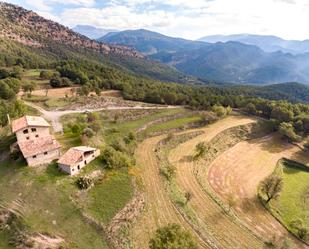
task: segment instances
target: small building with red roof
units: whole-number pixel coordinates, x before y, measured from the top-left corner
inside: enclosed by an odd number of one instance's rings
[[[71,175],[73,175],[78,174],[83,167],[84,167],[100,155],[100,150],[98,149],[86,146],[79,146],[77,147],[73,147],[71,148],[63,155],[61,157],[58,161],[59,168],[63,171]]]

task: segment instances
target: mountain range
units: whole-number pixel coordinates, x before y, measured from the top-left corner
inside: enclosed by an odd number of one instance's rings
[[[234,35],[218,35],[208,36],[198,39],[201,41],[212,43],[234,41],[250,45],[254,45],[257,46],[266,52],[275,52],[279,51],[287,53],[296,54],[309,53],[309,40],[300,41],[296,40],[286,40],[276,36],[264,35],[240,34],[236,34]]]
[[[213,83],[252,83],[309,82],[309,53],[295,55],[282,52],[266,52],[256,46],[233,41],[212,43],[170,37],[154,32],[146,30],[134,30],[119,32],[110,32],[96,41],[78,33],[58,23],[45,19],[33,12],[14,5],[0,2],[0,58],[5,61],[5,65],[14,65],[19,64],[28,68],[39,68],[47,65],[51,67],[64,60],[88,62],[92,65],[100,64],[106,67],[118,70],[117,72],[125,77],[129,74],[141,77],[141,79],[149,78],[164,81],[192,84]],[[292,86],[296,93],[300,87],[296,85]]]
[[[0,57],[12,60],[22,60],[22,64],[34,67],[40,67],[40,65],[52,64],[60,60],[87,60],[93,63],[98,63],[129,73],[166,81],[181,82],[186,82],[189,78],[175,69],[162,63],[149,60],[141,53],[131,47],[120,45],[113,45],[100,42],[93,40],[70,29],[58,23],[46,19],[38,15],[34,12],[12,4],[0,2]]]
[[[120,32],[113,32],[109,33],[102,37],[98,39],[98,41],[111,44],[124,44],[127,46],[133,47],[139,51],[146,55],[151,55],[156,54],[162,52],[169,52],[171,53],[180,51],[185,50],[202,48],[205,44],[205,42],[197,41],[193,41],[180,38],[175,38],[167,36],[151,31],[143,29],[137,30],[128,30]]]
[[[113,44],[130,46],[152,59],[162,62],[174,67],[183,73],[191,75],[207,81],[238,83],[252,83],[261,84],[270,83],[295,82],[309,83],[309,53],[293,54],[280,51],[272,52],[268,52],[255,45],[250,45],[236,41],[232,41],[212,43],[214,40],[209,39],[209,42],[194,41],[170,37],[151,31],[142,29],[140,30],[130,30],[119,32],[112,32],[98,39],[98,41]]]

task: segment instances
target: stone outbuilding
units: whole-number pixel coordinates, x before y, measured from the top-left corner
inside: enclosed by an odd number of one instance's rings
[[[68,150],[58,161],[59,168],[63,171],[71,175],[73,175],[78,174],[83,167],[84,167],[100,155],[100,150],[98,149],[86,146],[80,146],[78,147],[73,147]]]

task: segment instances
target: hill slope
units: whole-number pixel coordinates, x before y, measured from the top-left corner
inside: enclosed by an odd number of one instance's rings
[[[8,66],[16,64],[21,64],[25,67],[36,67],[54,63],[60,60],[76,59],[81,60],[90,60],[97,63],[102,63],[108,66],[128,71],[129,72],[167,81],[174,81],[178,82],[183,80],[185,76],[173,68],[157,62],[150,61],[134,49],[125,46],[113,45],[97,42],[75,32],[55,22],[43,18],[31,11],[29,11],[15,5],[0,2],[0,37],[1,41],[0,46],[0,59]]]
[[[176,53],[163,53],[154,55],[150,58],[156,59],[174,66],[179,70],[185,73],[193,75],[204,79],[229,82],[242,83],[279,83],[296,81],[297,82],[309,83],[309,76],[308,72],[309,60],[308,54],[296,56],[279,52],[271,53],[267,53],[255,46],[242,44],[237,42],[229,42],[225,43],[219,43],[208,45],[198,49],[187,50]]]
[[[203,42],[194,41],[177,38],[169,37],[158,33],[143,29],[137,30],[130,30],[119,32],[111,32],[97,40],[100,41],[112,44],[124,45],[133,47],[139,51],[143,53],[148,55],[157,53],[162,52],[175,52],[186,49],[191,49],[203,47],[206,44]]]
[[[158,33],[145,30],[130,30],[116,33],[110,33],[98,40],[115,44],[127,45],[133,47],[150,58],[165,63],[174,67],[185,74],[192,75],[204,80],[219,82],[248,83],[271,83],[298,82],[309,83],[309,54],[292,55],[292,54],[280,52],[266,52],[256,46],[246,44],[238,42],[215,43],[215,44],[192,41],[165,36]],[[271,46],[273,40],[280,39],[275,37],[264,37],[261,43]],[[236,36],[235,39],[240,39],[242,35]]]

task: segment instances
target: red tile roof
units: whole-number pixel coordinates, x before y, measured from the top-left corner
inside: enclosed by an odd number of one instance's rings
[[[44,118],[37,116],[24,116],[20,118],[12,121],[12,129],[13,133],[14,133],[21,129],[25,128],[29,126],[44,127],[48,127],[50,126]]]
[[[82,161],[82,157],[85,152],[93,151],[97,150],[95,148],[84,146],[80,146],[78,147],[74,147],[69,149],[58,161],[58,163],[65,165],[72,166],[76,163]]]
[[[53,136],[48,136],[44,137],[40,137],[39,139],[30,140],[27,140],[19,142],[19,147],[24,157],[27,158],[36,155],[46,152],[53,151],[51,150],[59,149],[61,146]]]

